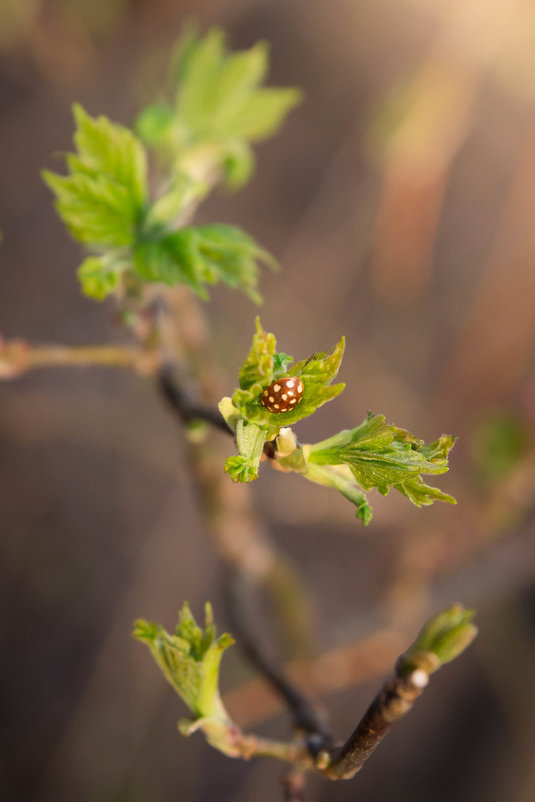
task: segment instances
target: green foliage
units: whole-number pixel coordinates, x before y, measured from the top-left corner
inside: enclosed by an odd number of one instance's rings
[[[233,288],[240,289],[257,303],[261,300],[257,287],[259,275],[258,261],[273,265],[275,260],[249,236],[237,227],[226,225],[206,225],[183,228],[160,237],[142,239],[135,248],[133,267],[138,276],[147,281],[157,281],[172,285],[182,283],[189,287],[200,297],[206,300],[209,296],[204,285],[222,282]]]
[[[239,455],[228,458],[225,464],[225,470],[234,482],[249,482],[258,478],[258,469],[265,441],[265,430],[258,426],[240,419],[236,427],[236,438]]]
[[[96,300],[102,300],[114,290],[118,285],[120,278],[119,271],[120,267],[120,263],[115,264],[103,258],[94,257],[90,256],[85,259],[80,266],[77,273],[84,294]]]
[[[258,317],[256,323],[256,330],[250,351],[241,367],[239,374],[239,387],[232,396],[232,403],[244,419],[266,428],[266,437],[271,438],[278,434],[281,427],[288,426],[314,413],[316,409],[335,397],[344,389],[344,383],[330,386],[338,371],[343,354],[345,342],[343,337],[330,353],[321,352],[292,366],[293,358],[286,353],[276,353],[276,340],[273,334],[264,332]],[[271,413],[261,405],[260,400],[263,390],[275,380],[288,377],[299,377],[303,379],[304,391],[300,403],[291,411],[284,413]]]
[[[193,154],[210,149],[216,164],[224,170],[228,184],[232,189],[243,185],[250,177],[254,164],[254,159],[249,143],[263,140],[277,131],[289,110],[300,101],[300,92],[293,88],[266,88],[262,86],[268,67],[268,48],[262,41],[248,50],[230,53],[225,46],[224,33],[218,29],[211,29],[202,39],[195,28],[189,27],[181,38],[173,61],[170,79],[170,99],[168,103],[159,102],[144,109],[137,120],[136,129],[145,142],[165,156],[167,161],[179,167],[188,164]]]
[[[421,668],[430,674],[445,664],[451,661],[461,654],[471,643],[477,635],[477,628],[472,622],[474,611],[465,609],[462,605],[457,604],[431,618],[424,626],[415,641],[400,659],[398,666],[398,672],[403,675],[416,669]]]
[[[344,388],[344,384],[331,384],[338,372],[344,348],[344,338],[328,353],[318,353],[293,365],[293,357],[276,350],[276,339],[272,333],[264,332],[258,317],[251,348],[239,371],[239,387],[231,398],[224,398],[220,404],[221,413],[230,427],[236,432],[239,455],[228,458],[224,469],[235,482],[247,482],[257,478],[259,461],[266,441],[275,440],[275,457],[284,469],[299,473],[312,482],[334,488],[355,505],[357,517],[367,526],[374,514],[364,491],[376,488],[386,496],[392,487],[418,506],[428,505],[436,501],[456,503],[453,497],[423,482],[422,474],[440,474],[448,471],[448,454],[456,439],[446,434],[428,446],[405,430],[386,424],[384,417],[369,415],[361,425],[351,430],[345,430],[322,442],[300,446],[289,435],[291,425],[312,414],[322,404],[338,395]],[[296,376],[302,379],[304,390],[300,403],[287,413],[270,413],[261,403],[262,393],[274,380]]]
[[[373,513],[366,496],[362,491],[377,488],[381,494],[387,495],[392,488],[401,493],[417,506],[430,505],[436,500],[456,504],[454,497],[424,483],[421,474],[440,474],[448,471],[448,454],[456,439],[446,434],[427,446],[413,435],[405,430],[386,424],[384,416],[369,415],[361,425],[351,430],[345,430],[324,441],[314,444],[305,444],[280,459],[281,466],[299,473],[309,480],[335,489],[355,504],[357,517],[366,525],[371,521]]]
[[[256,318],[256,329],[251,348],[239,371],[239,387],[231,398],[224,398],[220,404],[221,413],[231,428],[236,432],[239,456],[229,458],[224,469],[234,481],[244,482],[256,479],[258,474],[258,466],[265,441],[275,438],[281,429],[314,413],[317,408],[340,393],[344,387],[343,383],[330,386],[338,371],[344,348],[344,337],[330,353],[319,353],[292,366],[293,358],[284,352],[277,353],[275,335],[263,330],[259,318]],[[286,378],[291,376],[297,376],[303,379],[304,391],[300,403],[288,413],[273,414],[260,404],[262,391],[276,379]]]
[[[307,447],[306,458],[317,465],[348,465],[359,486],[366,490],[376,487],[382,495],[387,495],[391,488],[398,490],[418,506],[428,505],[437,500],[456,503],[452,497],[435,488],[427,486],[421,478],[421,474],[440,474],[448,471],[447,456],[455,441],[453,437],[445,435],[426,447],[423,442],[405,430],[386,424],[384,416],[369,415],[361,425],[351,430],[343,431],[326,441]]]
[[[74,105],[74,113],[77,129],[74,138],[77,152],[66,157],[70,175],[60,176],[45,170],[42,177],[56,195],[56,208],[72,235],[79,241],[89,245],[118,247],[130,245],[135,241],[136,228],[140,223],[147,197],[146,168],[145,152],[139,140],[127,129],[120,125],[112,123],[105,117],[92,118],[78,105]]]
[[[136,622],[133,634],[135,638],[147,644],[153,656],[167,679],[189,708],[196,719],[212,718],[228,720],[219,695],[218,684],[220,660],[225,649],[232,645],[233,640],[227,633],[217,638],[210,604],[205,605],[205,630],[197,625],[188,605],[184,603],[174,635],[170,634],[160,625],[142,620]]]
[[[74,106],[77,128],[74,138],[77,153],[66,155],[69,175],[63,177],[43,170],[43,177],[56,196],[56,208],[73,236],[95,252],[83,262],[78,272],[84,294],[100,301],[120,286],[123,277],[128,277],[131,283],[160,282],[170,285],[185,284],[203,299],[209,298],[205,286],[220,282],[244,292],[255,302],[259,302],[258,284],[260,263],[275,267],[276,261],[248,235],[236,226],[216,224],[175,229],[176,220],[191,204],[206,195],[207,185],[182,171],[176,171],[161,197],[151,204],[147,196],[146,159],[142,145],[131,132],[104,117],[92,118],[79,106]]]

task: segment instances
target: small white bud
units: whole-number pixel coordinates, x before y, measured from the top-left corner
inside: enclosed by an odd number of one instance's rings
[[[428,685],[429,681],[429,675],[422,669],[416,669],[411,673],[410,678],[411,683],[418,688],[424,688]]]

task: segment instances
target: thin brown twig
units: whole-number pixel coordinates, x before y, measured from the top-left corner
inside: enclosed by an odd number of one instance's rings
[[[153,373],[160,367],[161,354],[156,349],[122,346],[99,345],[93,346],[77,346],[34,344],[21,340],[3,341],[0,337],[0,379],[13,379],[33,369],[56,367],[82,367],[95,366],[131,368],[143,374]]]
[[[226,585],[228,606],[232,628],[243,651],[285,703],[292,717],[294,726],[299,731],[307,734],[307,743],[310,753],[316,754],[332,745],[333,739],[324,716],[306,696],[297,687],[291,680],[283,668],[274,664],[267,656],[254,630],[254,626],[248,614],[251,589],[247,587],[247,578],[237,571],[231,571]]]
[[[325,771],[326,775],[332,779],[349,779],[357,773],[395,723],[407,714],[428,684],[429,676],[423,669],[417,669],[404,677],[397,672],[394,679],[385,684],[368,709],[355,730],[343,746],[331,753],[331,760]]]
[[[182,423],[186,424],[196,420],[201,420],[228,434],[233,435],[232,431],[228,426],[217,408],[202,403],[193,397],[191,393],[174,380],[172,371],[169,367],[163,366],[158,375],[158,385],[165,401],[177,414]]]

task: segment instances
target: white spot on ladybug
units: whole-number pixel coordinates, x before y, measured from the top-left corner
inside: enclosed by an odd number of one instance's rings
[[[301,399],[304,387],[302,380],[297,377],[290,377],[277,380],[263,390],[260,399],[261,404],[270,412],[275,414],[287,412],[298,404]]]

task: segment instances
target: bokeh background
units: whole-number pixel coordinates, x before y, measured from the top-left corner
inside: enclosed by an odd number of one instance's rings
[[[158,92],[170,50],[186,18],[224,27],[235,49],[265,38],[271,43],[273,84],[302,86],[306,97],[279,135],[259,148],[255,180],[237,195],[216,194],[202,208],[199,219],[240,224],[281,260],[282,273],[264,276],[262,321],[278,335],[280,348],[300,358],[349,338],[340,378],[348,383],[344,395],[298,427],[302,442],[358,424],[370,408],[429,441],[444,431],[460,435],[449,474],[439,480],[461,503],[418,510],[401,497],[374,497],[375,521],[364,531],[344,498],[266,469],[254,489],[255,503],[281,549],[294,561],[315,602],[317,680],[336,735],[347,736],[402,650],[429,614],[457,600],[477,607],[481,636],[466,655],[436,676],[414,712],[392,732],[358,777],[350,783],[309,782],[307,801],[396,799],[400,802],[527,802],[535,797],[535,559],[534,526],[535,440],[535,7],[531,0],[232,0],[0,0],[0,230],[0,330],[4,337],[73,344],[117,341],[112,308],[81,298],[74,273],[81,255],[58,221],[38,170],[59,165],[53,154],[71,146],[73,102],[127,124]],[[131,621],[141,615],[172,625],[181,602],[188,598],[197,613],[209,597],[223,626],[227,621],[221,593],[221,566],[204,529],[186,466],[181,432],[149,381],[125,372],[46,370],[0,385],[0,585],[2,797],[20,802],[149,802],[277,800],[281,766],[269,761],[233,762],[210,750],[199,736],[184,741],[176,732],[176,721],[185,712],[142,646],[130,639]],[[224,660],[223,683],[236,719],[266,734],[287,735],[288,721],[235,647]],[[224,289],[215,289],[208,312],[228,393],[251,337],[255,310],[249,302]]]

